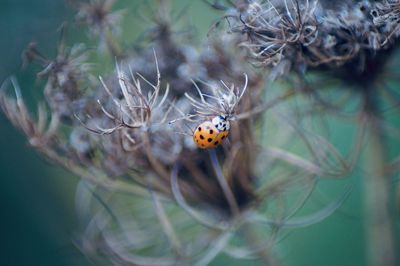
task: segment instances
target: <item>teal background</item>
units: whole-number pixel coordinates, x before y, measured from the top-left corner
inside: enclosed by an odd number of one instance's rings
[[[76,230],[76,221],[74,211],[74,192],[77,179],[50,164],[29,146],[22,133],[11,126],[4,116],[0,114],[0,233],[0,265],[87,265],[85,259],[74,245],[72,241]],[[72,16],[71,11],[67,9],[63,1],[45,0],[34,1],[26,0],[1,0],[0,5],[0,83],[11,75],[16,75],[22,88],[22,92],[28,99],[38,99],[40,91],[35,81],[34,67],[30,67],[25,70],[21,70],[21,53],[31,41],[36,41],[43,52],[49,56],[54,56],[59,35],[56,31],[61,23]]]
[[[89,260],[85,258],[73,244],[74,236],[78,229],[74,209],[74,191],[78,178],[50,164],[31,148],[22,134],[18,131],[0,113],[0,238],[0,265],[90,265]],[[349,199],[339,211],[324,221],[308,228],[294,230],[283,240],[277,252],[286,265],[303,265],[348,266],[365,264],[363,224],[362,219],[363,208],[361,200],[361,181],[362,171],[356,170],[354,176],[344,181],[321,181],[316,196],[309,203],[311,207],[321,208],[339,195],[349,180],[354,184],[354,189]],[[40,99],[39,84],[35,81],[34,66],[21,71],[21,51],[33,40],[38,42],[39,49],[49,56],[54,56],[59,35],[56,30],[64,20],[71,20],[73,13],[61,0],[1,0],[0,8],[0,82],[11,75],[16,75],[26,96],[30,99]],[[188,11],[194,25],[201,25],[202,29],[199,39],[205,38],[205,33],[215,15],[205,8],[201,1],[194,1]],[[343,149],[348,148],[348,135],[354,130],[353,126],[336,123],[333,132],[332,141]],[[222,257],[217,259],[212,265],[257,265],[253,263],[234,262],[230,259]],[[177,1],[182,7],[188,1]],[[394,143],[396,151],[398,144]]]

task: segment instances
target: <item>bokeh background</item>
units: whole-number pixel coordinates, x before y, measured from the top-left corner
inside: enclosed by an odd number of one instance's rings
[[[77,178],[53,166],[31,149],[21,133],[13,128],[2,114],[0,120],[1,131],[0,136],[0,209],[1,213],[0,224],[0,230],[2,237],[0,251],[0,265],[87,265],[85,258],[73,244],[72,240],[76,227],[76,221],[74,217],[74,192]],[[31,101],[39,99],[40,91],[35,84],[35,73],[33,68],[22,69],[22,63],[21,56],[22,52],[31,41],[36,41],[49,56],[55,54],[58,37],[57,29],[63,21],[71,18],[73,13],[67,9],[63,1],[56,1],[2,0],[0,4],[0,79],[1,83],[10,75],[15,75],[23,89],[23,93]]]
[[[78,179],[64,170],[52,165],[31,148],[22,134],[11,126],[4,116],[0,113],[0,237],[0,265],[90,265],[90,260],[80,253],[73,243],[79,228],[74,210],[74,194]],[[335,214],[323,221],[310,227],[293,230],[281,241],[278,252],[285,265],[322,265],[329,266],[340,265],[345,266],[365,264],[365,245],[361,188],[362,170],[356,169],[355,174],[344,181],[322,181],[309,203],[310,208],[323,207],[343,192],[345,184],[352,183],[354,188],[348,200]],[[61,0],[1,0],[0,5],[0,83],[13,74],[17,77],[24,95],[31,103],[40,99],[40,85],[35,76],[35,66],[22,69],[21,53],[31,41],[37,42],[40,50],[49,57],[54,56],[59,38],[58,28],[63,21],[72,21],[75,12]],[[192,24],[198,27],[198,40],[205,39],[208,28],[212,21],[219,15],[212,11],[200,0],[194,1],[175,1],[175,5],[182,8],[188,5],[187,14]],[[332,132],[331,141],[344,152],[349,152],[348,137],[354,132],[354,126],[337,121],[330,121]],[[145,22],[128,15],[127,20],[133,23],[124,30],[127,40],[133,40],[144,28]],[[135,8],[146,1],[120,1],[117,5],[127,9],[128,14],[135,14]],[[212,265],[254,265],[254,263],[237,263],[221,256]],[[83,33],[75,32],[69,35],[66,39],[82,38]],[[399,150],[399,143],[393,143],[392,148]]]

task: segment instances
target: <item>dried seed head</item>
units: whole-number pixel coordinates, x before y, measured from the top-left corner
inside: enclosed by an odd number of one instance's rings
[[[47,81],[44,93],[52,111],[56,113],[62,119],[69,122],[73,122],[70,119],[75,106],[79,104],[84,93],[85,87],[90,85],[93,78],[90,72],[92,64],[88,63],[88,53],[84,44],[75,44],[70,48],[66,47],[62,39],[58,47],[57,55],[55,59],[48,59],[37,50],[35,44],[30,44],[27,50],[25,50],[24,55],[26,62],[31,61],[39,63],[44,68],[37,74],[39,78],[47,78]]]
[[[400,18],[399,8],[400,2],[396,0],[379,2],[375,1],[347,2],[337,5],[312,0],[280,1],[263,1],[250,1],[245,8],[237,9],[236,22],[232,24],[231,29],[244,37],[242,45],[248,48],[254,61],[260,65],[272,68],[274,78],[292,69],[302,73],[306,68],[326,67],[335,69],[346,64],[355,64],[357,69],[361,71],[365,70],[365,62],[364,58],[374,56],[377,52],[382,51],[393,45],[394,41],[400,33],[400,28],[398,22]]]
[[[124,10],[120,10],[114,11],[112,9],[114,4],[117,0],[90,0],[89,2],[84,4],[80,3],[78,5],[78,12],[76,16],[76,21],[80,24],[88,25],[90,36],[99,38],[99,47],[100,51],[104,51],[106,47],[112,55],[116,56],[120,56],[120,49],[116,43],[114,38],[119,36],[121,33],[121,22],[124,14]]]
[[[112,12],[113,5],[117,1],[113,0],[90,0],[89,3],[81,4],[77,13],[76,18],[77,21],[86,25],[89,27],[91,33],[95,36],[100,36],[104,34],[109,30],[115,33],[121,33],[120,24],[123,14],[122,10]]]
[[[222,85],[219,86],[215,84],[206,84],[208,88],[209,93],[203,93],[197,85],[195,82],[194,84],[198,92],[199,98],[194,98],[187,93],[185,95],[190,101],[194,108],[195,116],[208,117],[222,115],[230,120],[234,119],[235,110],[243,96],[247,88],[248,84],[248,78],[246,74],[244,74],[245,80],[243,87],[241,90],[233,84],[229,87],[224,81],[220,81]]]
[[[51,114],[51,119],[49,124],[47,126],[48,115],[43,105],[38,105],[37,117],[36,121],[33,119],[22,97],[21,90],[16,79],[13,76],[10,80],[15,92],[15,99],[11,97],[7,96],[5,89],[7,82],[4,83],[0,92],[0,106],[7,117],[13,124],[16,127],[22,130],[28,138],[30,144],[40,150],[48,149],[52,145],[57,145],[55,144],[57,130],[59,123],[59,119],[58,114]]]
[[[100,124],[96,128],[91,130],[100,134],[110,134],[122,128],[148,130],[154,124],[160,124],[165,123],[169,114],[170,108],[165,108],[165,105],[169,90],[168,84],[163,95],[160,95],[161,89],[160,75],[156,58],[157,81],[154,85],[140,74],[137,74],[138,78],[131,72],[129,76],[121,70],[118,63],[116,67],[118,84],[120,91],[115,91],[115,89],[110,89],[101,76],[100,79],[102,85],[107,95],[104,100],[108,100],[105,106],[99,98],[97,101],[103,114],[115,126],[108,128],[103,128]],[[147,86],[142,86],[143,81]]]

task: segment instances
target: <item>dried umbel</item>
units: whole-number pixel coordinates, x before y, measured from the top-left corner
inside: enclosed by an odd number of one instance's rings
[[[229,87],[221,80],[222,86],[211,86],[210,90],[212,94],[206,94],[202,93],[198,86],[195,84],[197,90],[199,95],[200,99],[196,99],[188,94],[184,94],[189,100],[194,108],[197,116],[204,117],[209,117],[221,115],[229,119],[233,119],[235,110],[243,96],[247,88],[248,78],[245,74],[245,83],[241,91],[233,84]]]
[[[284,1],[261,1],[256,0],[237,5],[237,9],[226,16],[230,22],[230,29],[244,36],[242,45],[248,48],[255,63],[273,68],[273,78],[288,73],[289,69],[294,69],[298,72],[304,73],[305,69],[321,67],[336,68],[350,63],[356,71],[363,71],[367,66],[367,61],[378,54],[383,53],[394,44],[400,32],[399,23],[400,17],[399,8],[400,4],[397,0],[383,1],[342,1],[338,4],[333,4],[329,1],[306,0]]]
[[[82,237],[78,242],[84,251],[94,256],[99,253],[116,264],[129,265],[163,265],[192,264],[205,265],[222,252],[235,258],[248,259],[261,259],[266,263],[275,264],[274,249],[284,229],[307,226],[320,221],[334,212],[348,195],[349,190],[331,204],[307,217],[295,217],[310,196],[318,180],[325,177],[344,177],[354,162],[348,163],[324,137],[303,128],[306,120],[296,108],[278,104],[290,96],[302,98],[290,90],[282,95],[272,91],[266,84],[264,76],[245,63],[245,54],[236,47],[241,40],[231,35],[223,35],[198,46],[188,42],[183,43],[171,29],[171,23],[166,17],[155,19],[156,30],[147,46],[134,52],[128,50],[121,52],[125,56],[116,58],[116,70],[99,78],[95,85],[84,82],[73,83],[79,97],[65,100],[68,112],[59,112],[52,97],[45,97],[51,112],[51,122],[46,131],[47,113],[40,109],[37,120],[27,110],[16,82],[12,81],[17,96],[15,100],[5,90],[1,93],[0,104],[7,117],[27,135],[33,145],[49,158],[81,177],[82,181],[77,193],[77,205],[86,226]],[[197,148],[190,134],[196,124],[217,115],[229,117],[231,123],[229,139],[217,148],[206,151]],[[60,75],[67,80],[75,80],[80,68],[86,66],[88,58],[82,56],[76,61],[61,49],[59,57],[67,59],[65,68],[49,68],[48,79],[51,88],[64,95],[69,95],[70,87],[56,78]],[[165,1],[158,1],[159,9],[165,11]],[[309,106],[307,99],[296,99],[304,102],[304,106]],[[89,27],[95,27],[89,19]]]
[[[120,27],[125,11],[123,10],[112,10],[116,0],[87,0],[89,1],[66,0],[70,5],[77,9],[77,13],[75,18],[75,22],[88,27],[90,37],[94,38],[98,38],[98,46],[101,51],[107,50],[114,56],[121,56],[121,50],[114,38],[120,37],[122,32]]]
[[[93,77],[90,73],[91,65],[88,61],[89,56],[87,49],[84,44],[80,43],[74,45],[70,48],[65,47],[64,39],[64,26],[63,26],[61,36],[62,39],[57,48],[57,56],[53,59],[49,59],[42,55],[36,47],[36,43],[31,43],[28,48],[23,53],[24,65],[33,62],[40,65],[43,69],[36,75],[42,79],[48,78],[44,90],[44,94],[51,109],[61,119],[70,120],[74,106],[79,103],[84,92],[84,87],[91,85],[91,81]]]

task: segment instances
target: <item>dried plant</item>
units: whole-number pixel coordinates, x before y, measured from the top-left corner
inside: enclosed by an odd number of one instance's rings
[[[343,194],[323,208],[306,215],[298,215],[312,195],[320,179],[344,179],[354,169],[366,139],[365,128],[369,126],[372,131],[378,128],[365,100],[356,115],[346,113],[346,118],[363,121],[363,126],[354,137],[352,152],[345,157],[331,142],[324,124],[325,114],[343,114],[347,105],[320,104],[328,102],[320,93],[326,87],[318,88],[318,73],[353,84],[372,74],[370,62],[383,62],[394,49],[399,30],[396,22],[399,6],[397,1],[347,3],[339,9],[328,2],[294,1],[226,1],[226,7],[219,1],[205,1],[218,10],[224,10],[229,31],[212,28],[209,39],[197,45],[175,33],[167,1],[156,1],[151,28],[143,38],[144,45],[133,50],[121,48],[114,33],[119,27],[121,12],[112,10],[114,1],[93,1],[79,6],[77,18],[105,43],[110,53],[115,56],[115,73],[107,73],[94,80],[85,46],[72,45],[70,49],[61,41],[56,60],[48,60],[32,45],[25,55],[28,60],[34,59],[45,68],[38,75],[48,80],[44,89],[45,103],[40,105],[36,120],[24,103],[19,86],[14,78],[10,78],[16,97],[10,96],[6,89],[11,82],[5,82],[0,95],[0,106],[11,122],[26,134],[31,144],[49,158],[82,178],[76,193],[77,208],[84,227],[82,235],[76,242],[97,264],[106,260],[119,265],[206,265],[221,253],[237,259],[259,260],[266,265],[276,265],[280,261],[276,249],[289,230],[312,225],[326,218],[341,206],[352,189],[345,187]],[[199,150],[190,135],[198,124],[218,115],[226,116],[231,122],[229,139],[215,149]],[[262,67],[257,69],[247,63],[249,55],[253,62]],[[346,71],[350,68],[358,69],[351,78]],[[398,159],[391,164],[391,171],[398,169]],[[384,63],[375,73],[385,73]],[[375,81],[379,78],[378,74],[368,78]],[[364,100],[370,90],[363,89]],[[357,92],[349,90],[352,98]]]
[[[120,26],[125,11],[123,10],[113,11],[112,9],[116,0],[91,0],[83,2],[71,0],[66,0],[79,11],[76,16],[76,22],[87,26],[91,37],[99,39],[99,47],[102,51],[107,49],[113,56],[121,56],[121,51],[114,39],[122,34]]]
[[[61,40],[58,46],[56,59],[48,59],[38,51],[35,43],[31,43],[27,49],[23,53],[24,64],[26,65],[31,62],[39,64],[43,69],[36,75],[42,79],[48,78],[44,90],[44,94],[52,112],[56,113],[60,119],[70,119],[75,105],[79,102],[81,97],[84,93],[84,87],[90,85],[93,77],[90,73],[92,65],[88,61],[89,56],[85,45],[81,43],[76,44],[69,48],[65,46],[63,38],[65,25],[62,26]]]
[[[336,68],[350,63],[359,70],[365,69],[368,57],[375,57],[376,53],[384,52],[392,46],[400,32],[398,27],[399,15],[398,9],[399,5],[398,1],[360,1],[356,3],[344,0],[341,5],[334,5],[327,1],[308,0],[300,1],[274,1],[267,0],[263,1],[250,1],[245,6],[241,5],[236,12],[232,12],[226,17],[232,20],[231,31],[244,35],[242,45],[248,48],[254,61],[263,66],[272,66],[275,77],[285,74],[292,68],[303,74],[305,69],[321,67]]]

